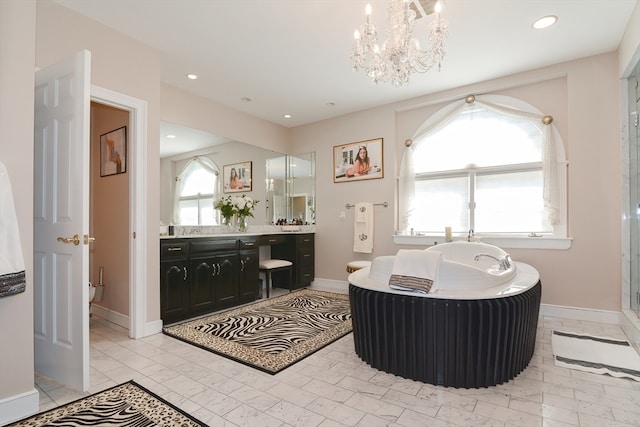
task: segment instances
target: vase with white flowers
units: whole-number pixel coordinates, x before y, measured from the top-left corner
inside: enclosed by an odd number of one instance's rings
[[[221,216],[223,225],[231,226],[233,217],[237,214],[237,210],[233,203],[231,196],[224,196],[214,202],[214,208],[220,211]]]
[[[258,200],[254,200],[244,194],[240,196],[232,196],[233,202],[236,208],[238,216],[238,226],[240,232],[245,232],[248,226],[247,217],[254,217],[254,210],[259,201]]]
[[[238,231],[245,232],[248,226],[247,221],[248,216],[254,217],[254,212],[255,207],[259,201],[252,199],[244,194],[237,196],[225,196],[217,200],[214,204],[214,208],[219,210],[223,219],[223,223],[228,226],[238,226]]]

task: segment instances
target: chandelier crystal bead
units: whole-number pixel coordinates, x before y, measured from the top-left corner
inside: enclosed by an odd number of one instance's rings
[[[354,34],[354,45],[351,55],[354,71],[362,70],[371,78],[374,85],[389,81],[394,87],[401,87],[407,84],[412,73],[425,73],[436,65],[440,71],[445,54],[444,40],[448,35],[448,22],[441,17],[441,7],[440,2],[436,3],[434,9],[435,19],[430,23],[428,40],[430,44],[426,50],[421,50],[419,41],[412,36],[416,19],[416,12],[411,6],[412,0],[389,0],[387,7],[387,39],[379,46],[376,27],[371,22],[372,7],[368,4],[365,9],[366,20]]]

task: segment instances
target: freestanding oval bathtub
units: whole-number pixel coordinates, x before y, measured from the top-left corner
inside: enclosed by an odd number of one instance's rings
[[[427,294],[390,289],[388,285],[395,257],[391,256],[376,257],[370,267],[356,271],[349,276],[349,288],[355,348],[358,355],[374,368],[404,377],[437,385],[468,388],[486,387],[503,383],[517,376],[529,363],[534,351],[541,294],[541,283],[537,272],[531,265],[504,259],[508,254],[498,247],[481,243],[451,242],[432,247],[426,250],[441,251],[443,255],[434,292]]]

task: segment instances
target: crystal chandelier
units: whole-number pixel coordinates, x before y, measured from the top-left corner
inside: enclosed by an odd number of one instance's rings
[[[444,40],[448,35],[448,22],[441,17],[441,6],[439,1],[434,5],[435,19],[429,24],[429,38],[430,45],[427,50],[422,50],[417,39],[413,37],[413,30],[417,16],[416,11],[417,6],[412,7],[413,0],[388,0],[388,8],[387,38],[380,47],[377,40],[377,31],[375,25],[371,23],[371,6],[367,3],[366,10],[366,21],[354,34],[355,41],[351,56],[354,72],[362,68],[376,86],[381,81],[390,81],[396,87],[401,87],[408,83],[411,73],[417,72],[422,73],[426,72],[436,65],[440,71],[445,52]]]

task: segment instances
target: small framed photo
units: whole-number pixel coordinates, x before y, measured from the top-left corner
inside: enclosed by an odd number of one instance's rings
[[[246,192],[252,190],[252,161],[238,163],[223,166],[223,189],[224,193]]]
[[[101,135],[100,138],[100,176],[103,177],[127,172],[126,171],[127,147],[127,128],[124,126],[117,129]]]
[[[383,178],[384,174],[383,169],[383,138],[379,138],[342,145],[334,146],[334,183]]]

